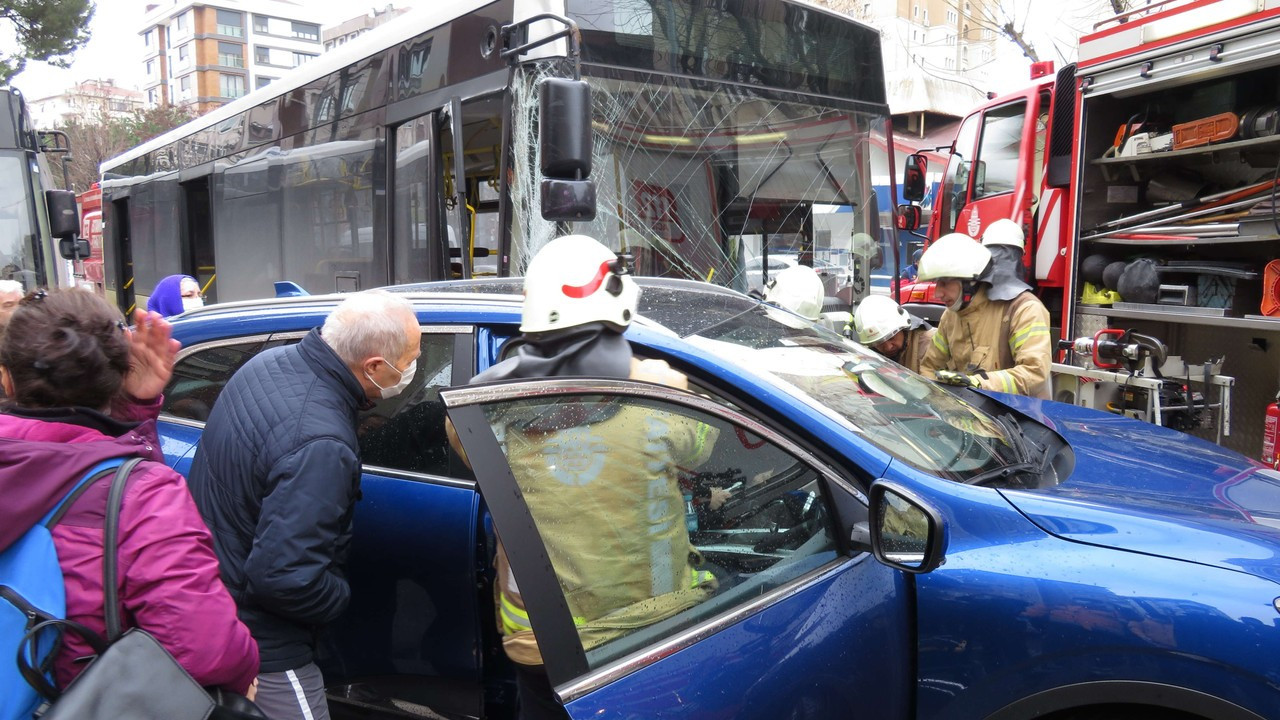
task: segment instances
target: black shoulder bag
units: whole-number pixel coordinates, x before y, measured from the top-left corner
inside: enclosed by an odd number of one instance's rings
[[[34,668],[24,665],[20,670],[50,702],[39,716],[40,720],[118,720],[122,718],[136,718],[182,720],[206,720],[220,716],[215,700],[201,687],[154,637],[138,627],[122,633],[121,610],[118,594],[118,539],[122,499],[129,474],[141,459],[133,457],[117,469],[110,487],[104,531],[104,607],[107,635],[106,640],[81,625],[63,620],[46,621],[32,628],[23,644],[46,626],[62,626],[82,636],[95,651],[96,656],[79,676],[59,695]],[[20,650],[20,660],[28,654]]]

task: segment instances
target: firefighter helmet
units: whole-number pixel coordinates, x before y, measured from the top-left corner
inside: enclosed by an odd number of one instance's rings
[[[1024,249],[1025,234],[1020,226],[1010,219],[1002,218],[988,226],[982,237],[982,245],[989,247],[995,245],[1006,245],[1022,250]]]
[[[822,281],[813,268],[803,265],[795,265],[779,271],[768,285],[765,292],[765,301],[791,311],[810,320],[821,320],[825,294],[825,289]]]
[[[583,235],[568,235],[551,240],[531,260],[525,274],[521,331],[528,333],[546,332],[570,328],[593,322],[605,322],[621,332],[629,325],[636,311],[640,289],[630,274],[626,256],[618,255],[593,238]]]
[[[921,258],[919,265],[917,279],[921,281],[948,278],[963,280],[973,280],[979,277],[991,261],[991,252],[968,236],[961,233],[950,233],[940,238],[927,248]]]
[[[909,327],[911,323],[908,313],[887,296],[871,295],[862,300],[855,311],[853,320],[859,342],[870,347],[893,337],[896,333]]]

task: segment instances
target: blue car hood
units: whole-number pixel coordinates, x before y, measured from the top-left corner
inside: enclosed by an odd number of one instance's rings
[[[1046,532],[1075,541],[1238,570],[1280,583],[1280,474],[1232,451],[1182,433],[1139,421],[1064,404],[1000,395],[999,400],[1058,431],[1075,451],[1075,469],[1056,486],[1033,491],[1001,491],[1008,501]]]

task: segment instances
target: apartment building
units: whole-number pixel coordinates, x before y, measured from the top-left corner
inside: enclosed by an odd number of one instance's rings
[[[219,0],[214,4],[191,0],[175,0],[147,6],[139,34],[143,42],[145,79],[142,87],[149,107],[165,103],[193,105],[200,114],[264,86],[295,67],[316,58],[323,51],[320,30],[315,11],[285,0]]]
[[[322,32],[322,42],[326,52],[342,45],[371,30],[376,27],[380,26],[409,11],[409,8],[396,8],[389,3],[381,10],[374,8],[371,13],[367,13],[347,20],[331,27],[324,28]]]
[[[109,117],[127,117],[144,106],[144,94],[138,91],[120,87],[111,79],[96,79],[83,81],[57,94],[29,100],[29,106],[35,126],[42,129],[64,127],[72,118],[93,120]]]

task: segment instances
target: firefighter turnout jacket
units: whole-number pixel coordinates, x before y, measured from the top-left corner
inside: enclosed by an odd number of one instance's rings
[[[689,540],[677,468],[694,468],[706,462],[719,431],[694,419],[648,407],[616,405],[599,421],[542,428],[517,422],[506,426],[505,439],[508,461],[533,518],[538,525],[585,650],[671,616],[704,600],[716,587],[714,575],[697,567],[701,559]],[[499,622],[505,651],[513,661],[533,667],[543,664],[518,585],[500,544],[496,560]],[[631,378],[687,388],[687,378],[659,360],[633,361]]]
[[[908,329],[902,350],[896,361],[901,365],[916,373],[920,373],[922,369],[922,363],[932,342],[936,329],[928,326],[912,329]]]
[[[991,301],[985,283],[975,293],[967,306],[958,311],[949,308],[945,311],[921,364],[921,374],[934,379],[938,370],[947,370],[977,376],[982,389],[1049,399],[1051,355],[1050,319],[1046,307],[1030,292],[1024,292],[1012,301]]]

